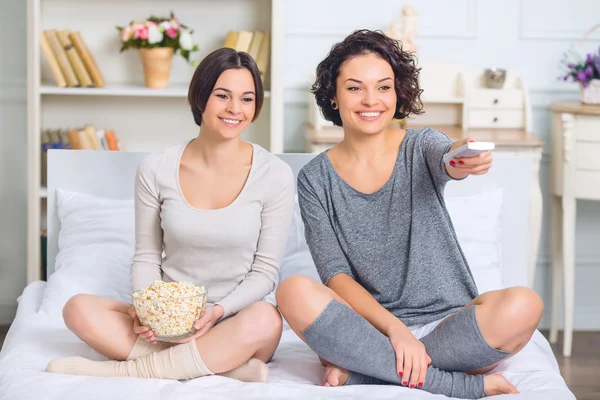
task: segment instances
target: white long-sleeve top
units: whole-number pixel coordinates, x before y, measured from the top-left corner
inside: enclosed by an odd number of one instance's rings
[[[149,154],[139,165],[136,176],[135,193],[135,251],[131,268],[131,290],[135,291],[143,289],[156,280],[187,282],[204,286],[208,291],[208,303],[221,305],[224,309],[224,318],[232,315],[269,294],[275,287],[293,213],[295,188],[293,172],[287,164],[255,143],[250,172],[244,187],[238,196],[229,206],[214,210],[203,210],[192,207],[183,196],[179,182],[179,167],[182,154],[188,142],[166,147],[162,152]]]

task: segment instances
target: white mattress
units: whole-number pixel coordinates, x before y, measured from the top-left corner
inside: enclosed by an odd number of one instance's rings
[[[433,395],[420,390],[394,386],[357,386],[337,388],[327,388],[318,386],[323,370],[315,354],[290,330],[284,332],[280,345],[270,365],[269,384],[244,383],[217,376],[205,377],[184,382],[130,378],[104,378],[62,375],[43,372],[49,360],[55,357],[79,355],[99,360],[104,358],[84,344],[65,327],[61,318],[38,312],[46,282],[34,282],[27,287],[20,298],[17,316],[7,335],[0,357],[0,400],[38,399],[50,400],[87,399],[142,399],[146,400],[161,399],[329,399],[443,399],[445,396]],[[531,342],[516,356],[500,365],[496,371],[502,373],[522,392],[518,396],[496,396],[495,399],[507,399],[522,400],[526,399],[563,400],[575,399],[560,376],[557,364],[548,343],[537,331]]]

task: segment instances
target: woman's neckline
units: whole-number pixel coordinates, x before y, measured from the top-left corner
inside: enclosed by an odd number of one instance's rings
[[[189,208],[197,212],[201,212],[205,213],[223,211],[227,210],[235,206],[236,204],[246,191],[255,168],[257,152],[257,147],[254,143],[246,142],[251,145],[252,151],[251,166],[243,186],[241,190],[231,203],[223,207],[211,209],[198,208],[190,204],[183,193],[180,182],[180,175],[181,161],[184,153],[189,144],[196,139],[191,139],[183,144],[178,156],[176,167],[175,176],[178,193],[183,203]]]
[[[399,165],[401,160],[400,154],[402,150],[407,137],[409,133],[412,129],[406,128],[404,136],[399,144],[394,165],[392,172],[384,184],[379,188],[373,192],[368,193],[360,191],[349,184],[346,180],[341,177],[335,168],[328,154],[328,149],[323,154],[329,167],[333,172],[337,179],[342,182],[343,185],[355,193],[365,197],[374,197],[382,193],[392,184],[394,176]]]

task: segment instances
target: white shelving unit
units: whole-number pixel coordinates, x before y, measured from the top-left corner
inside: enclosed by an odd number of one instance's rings
[[[127,25],[131,20],[141,20],[153,15],[169,15],[171,10],[181,22],[194,30],[193,38],[201,50],[193,55],[199,59],[223,44],[228,30],[268,30],[271,34],[271,60],[266,97],[260,117],[244,133],[243,138],[258,144],[275,153],[283,153],[283,40],[284,0],[175,0],[168,2],[153,0],[83,0],[75,2],[71,0],[28,0],[28,241],[27,282],[41,279],[41,246],[40,233],[45,227],[45,208],[47,192],[41,185],[41,145],[40,134],[42,129],[66,129],[91,124],[100,128],[113,129],[123,146],[124,151],[157,151],[169,144],[195,137],[198,131],[187,103],[187,88],[194,70],[178,54],[173,58],[169,88],[163,90],[149,89],[144,86],[141,60],[137,51],[132,49],[120,54],[117,26]],[[55,83],[39,42],[40,31],[51,28],[79,31],[94,57],[107,84],[104,88],[59,88]]]
[[[186,98],[188,94],[188,86],[184,84],[175,84],[166,89],[148,89],[139,85],[127,84],[109,84],[102,88],[61,88],[54,85],[42,85],[40,88],[40,95],[52,95],[103,96],[121,96],[144,97],[173,97]],[[265,98],[270,98],[270,91],[265,92]]]

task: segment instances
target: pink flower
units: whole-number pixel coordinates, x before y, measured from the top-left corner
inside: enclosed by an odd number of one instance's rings
[[[168,21],[164,21],[159,24],[159,25],[162,29],[161,28],[161,32],[164,32],[171,27],[170,23]]]
[[[177,37],[178,31],[175,29],[171,27],[166,30],[167,37],[168,35],[171,39],[175,39]]]
[[[170,20],[170,22],[171,26],[175,29],[179,29],[180,25],[180,22],[175,18],[174,18]]]
[[[139,31],[139,38],[143,40],[147,40],[148,38],[148,28],[145,27]]]
[[[133,30],[131,26],[128,26],[121,30],[121,41],[125,42],[129,40],[130,40],[133,35]]]

